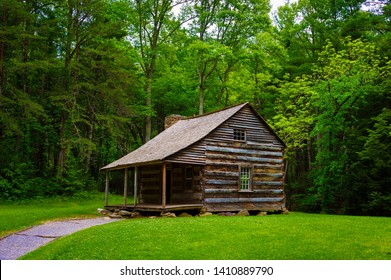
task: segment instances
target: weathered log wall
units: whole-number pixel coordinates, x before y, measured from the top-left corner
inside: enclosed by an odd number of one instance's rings
[[[180,165],[180,166],[176,165],[172,167],[172,172],[171,199],[171,204],[187,204],[194,203],[198,204],[202,202],[201,175],[201,166]],[[192,189],[186,189],[185,168],[192,168],[193,172]]]
[[[251,145],[252,144],[265,144],[277,147],[283,148],[284,146],[281,142],[267,125],[259,119],[259,117],[248,107],[244,107],[227,121],[211,133],[207,138],[208,141],[227,143],[232,143],[233,139],[233,129],[235,128],[246,129],[246,143]]]
[[[171,156],[167,159],[169,162],[185,164],[191,164],[204,165],[206,159],[205,154],[205,150],[206,146],[205,141],[202,140],[198,142],[181,151]]]
[[[282,210],[285,206],[285,199],[283,187],[283,145],[264,123],[252,112],[250,108],[244,108],[218,128],[205,139],[206,143],[206,162],[204,174],[204,202],[209,211],[237,211],[242,209],[266,211]],[[252,173],[252,177],[250,190],[246,191],[240,191],[239,181],[240,173],[239,175],[240,166],[251,167]],[[237,141],[233,140],[233,128],[245,129],[246,133],[246,141]]]
[[[202,196],[201,181],[201,167],[197,166],[174,164],[168,164],[166,167],[166,175],[167,181],[166,190],[167,204],[178,204],[201,203]],[[162,165],[153,165],[151,166],[147,166],[139,167],[139,181],[140,189],[139,187],[140,204],[162,204]],[[192,189],[186,190],[185,168],[192,168],[193,172]]]
[[[151,166],[145,166],[139,167],[139,192],[140,204],[161,204],[162,190],[162,172],[161,174],[162,169],[161,165],[153,165]]]

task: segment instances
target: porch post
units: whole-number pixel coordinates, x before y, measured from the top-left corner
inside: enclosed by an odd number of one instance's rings
[[[138,168],[136,165],[134,168],[134,206],[138,205],[137,204],[137,202],[138,196],[137,198],[138,185],[137,187],[138,179]]]
[[[127,199],[127,195],[128,181],[128,168],[125,168],[124,184],[124,206],[126,206]]]
[[[109,183],[109,171],[106,170],[106,174],[105,189],[105,206],[108,206],[108,199]]]
[[[165,208],[166,206],[166,164],[164,161],[162,164],[162,208]]]

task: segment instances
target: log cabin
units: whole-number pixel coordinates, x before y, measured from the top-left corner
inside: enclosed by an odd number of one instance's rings
[[[284,180],[284,164],[283,155],[285,144],[249,103],[245,103],[214,112],[192,117],[185,117],[174,115],[167,117],[165,121],[165,130],[145,144],[132,152],[102,168],[106,172],[105,203],[105,208],[109,210],[118,209],[124,209],[132,211],[176,211],[199,210],[214,212],[237,211],[243,210],[254,211],[283,211],[285,207]],[[108,200],[109,186],[109,172],[115,170],[124,170],[124,203],[120,205],[110,205]],[[127,204],[129,173],[132,173],[132,183],[134,199],[133,204]]]

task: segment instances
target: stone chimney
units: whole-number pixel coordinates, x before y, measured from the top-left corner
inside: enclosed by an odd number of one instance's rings
[[[182,120],[186,118],[186,117],[179,115],[174,114],[169,116],[168,116],[165,118],[164,129],[167,129],[168,128],[180,120]]]

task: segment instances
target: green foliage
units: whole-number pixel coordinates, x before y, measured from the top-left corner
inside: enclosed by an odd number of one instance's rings
[[[71,196],[78,192],[87,189],[86,186],[87,180],[83,179],[84,174],[78,169],[74,168],[69,168],[69,171],[66,176],[49,177],[47,178],[34,176],[33,165],[25,163],[13,163],[3,170],[4,175],[0,179],[0,201],[4,201],[8,200],[13,201],[27,198],[32,199],[41,197],[60,196]]]
[[[128,135],[129,126],[137,130],[137,119],[148,113],[138,104],[137,96],[140,91],[140,84],[137,80],[134,57],[129,49],[131,45],[124,39],[127,34],[122,23],[122,15],[125,7],[123,2],[93,1],[79,1],[31,2],[9,1],[4,7],[1,36],[7,35],[0,45],[1,62],[0,66],[0,140],[2,145],[0,166],[1,186],[1,199],[18,199],[32,197],[63,195],[71,195],[82,190],[89,190],[98,188],[91,186],[91,179],[98,180],[100,167],[134,147],[133,141],[138,139],[138,134]],[[115,152],[106,152],[105,145],[110,143]]]
[[[368,213],[379,216],[390,216],[391,214],[391,196],[390,194],[386,194],[379,192],[373,192],[369,194],[368,204],[366,205]]]
[[[381,71],[379,67],[380,59],[374,44],[348,38],[341,45],[343,49],[337,53],[331,42],[320,55],[320,60],[322,67],[315,71],[319,80],[317,93],[314,97],[316,107],[319,113],[316,119],[316,124],[312,132],[317,138],[316,146],[318,150],[315,163],[317,167],[313,172],[315,185],[322,198],[322,210],[327,211],[336,211],[343,207],[344,197],[347,186],[346,182],[350,165],[349,154],[351,150],[349,137],[354,135],[350,132],[355,126],[359,125],[358,116],[360,108],[367,104],[368,95],[376,89],[376,83]]]
[[[389,187],[391,184],[391,160],[389,156],[385,151],[389,151],[391,148],[391,110],[385,107],[380,114],[372,119],[375,120],[374,129],[369,130],[369,134],[366,140],[362,151],[358,153],[359,157],[359,161],[357,164],[357,168],[362,168],[365,166],[368,171],[365,175],[359,178],[368,186],[366,192],[367,198],[367,202],[362,204],[364,208],[369,214],[380,215],[391,215],[391,191]]]
[[[384,108],[381,113],[377,116],[372,119],[375,121],[373,128],[368,130],[369,134],[364,146],[364,150],[359,153],[361,159],[373,162],[369,165],[374,169],[370,171],[373,176],[378,176],[380,177],[382,173],[382,169],[386,170],[391,167],[391,158],[382,152],[391,149],[391,109],[387,108]]]
[[[285,186],[288,204],[301,210],[357,214],[389,215],[390,175],[389,150],[390,66],[390,6],[384,3],[381,10],[367,12],[360,9],[362,1],[302,0],[282,6],[274,18],[275,26],[270,23],[268,0],[184,1],[107,1],[64,1],[24,1],[8,0],[2,2],[0,39],[0,199],[14,200],[29,197],[69,195],[102,187],[101,167],[131,151],[162,130],[165,116],[175,113],[190,116],[242,102],[250,102],[277,132],[287,145]]]
[[[313,89],[313,82],[307,77],[303,76],[301,79],[297,78],[292,82],[286,81],[278,90],[280,94],[276,102],[276,113],[273,119],[273,126],[277,131],[287,145],[288,147],[288,154],[292,152],[293,150],[303,148],[310,139],[310,133],[313,127],[314,121],[314,117],[312,109],[313,96],[315,93]]]
[[[290,198],[295,205],[293,206],[297,209],[300,209],[305,212],[310,213],[318,213],[322,210],[321,205],[321,198],[319,194],[305,193],[307,194],[294,194],[290,196]]]

